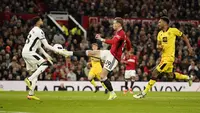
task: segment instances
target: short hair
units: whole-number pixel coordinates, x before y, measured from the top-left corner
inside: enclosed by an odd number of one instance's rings
[[[35,25],[41,18],[38,16],[37,16],[33,18],[32,21],[32,25]]]
[[[96,43],[92,43],[92,45],[96,45],[98,48],[98,44]]]
[[[114,19],[114,22],[120,23],[123,27],[123,19],[121,17],[117,17]]]
[[[167,16],[163,16],[159,19],[161,19],[167,23],[168,25],[170,21],[168,17]]]

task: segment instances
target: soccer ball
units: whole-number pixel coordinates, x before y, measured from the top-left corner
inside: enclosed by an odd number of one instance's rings
[[[63,46],[60,44],[55,44],[53,47],[56,49],[63,49]]]

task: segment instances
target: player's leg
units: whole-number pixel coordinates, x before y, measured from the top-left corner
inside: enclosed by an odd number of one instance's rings
[[[133,86],[135,81],[136,71],[135,70],[131,70],[130,74],[130,78],[131,84],[129,90],[130,93],[133,94]]]
[[[99,85],[98,87],[94,79],[95,77],[94,69],[92,68],[89,73],[88,78],[88,79],[93,86],[95,87],[95,92],[94,90],[95,94],[98,90],[99,92]]]
[[[103,82],[101,81],[101,75],[100,77],[102,70],[102,68],[98,69],[100,70],[95,70],[97,71],[95,75],[97,75],[95,77],[100,81],[102,82],[101,83],[105,90],[107,90],[107,88]]]
[[[144,91],[142,91],[142,93],[135,95],[132,96],[135,98],[144,98],[145,96],[152,87],[156,82],[156,80],[158,76],[161,72],[165,72],[168,68],[170,66],[166,65],[169,63],[161,61],[159,64],[160,65],[155,66],[157,67],[153,69],[152,76],[147,85],[148,86],[146,86]]]
[[[171,72],[167,74],[169,74],[169,77],[180,80],[184,80],[188,81],[190,87],[192,84],[192,76],[185,75],[177,72]]]
[[[34,71],[35,71],[31,76],[25,79],[25,81],[30,90],[32,90],[31,86],[32,84],[33,79],[38,77],[39,75],[40,74],[47,68],[50,63],[44,59],[39,55],[36,53],[30,53],[28,54],[24,54],[22,55],[26,63],[27,70]],[[38,66],[39,64],[39,68]]]
[[[125,79],[125,91],[124,89],[123,94],[126,94],[128,90],[128,82],[130,79],[130,70],[125,70],[125,77],[124,75]]]
[[[103,68],[102,72],[101,73],[101,80],[104,84],[110,93],[110,95],[108,99],[108,100],[112,100],[116,98],[117,97],[114,91],[111,83],[107,77],[107,76],[109,72],[107,69]]]
[[[104,66],[100,76],[101,76],[101,80],[105,85],[110,92],[110,95],[108,100],[112,100],[116,98],[117,97],[114,91],[113,90],[112,84],[111,83],[107,77],[108,73],[111,71],[117,66],[118,62],[110,52],[109,50],[102,50],[101,49],[100,54],[101,59],[105,60]]]
[[[133,87],[135,80],[135,76],[131,76],[130,80],[131,82],[131,84],[129,90],[130,93],[133,94]]]
[[[169,66],[168,70],[166,71],[168,74],[170,78],[179,79],[180,80],[184,80],[188,81],[190,87],[192,84],[192,77],[187,75],[182,74],[177,72],[173,72],[173,62],[168,62]]]
[[[64,56],[67,56],[65,57],[70,56],[88,56],[98,58],[100,58],[100,50],[93,50],[79,51],[66,51],[65,49],[64,54]]]
[[[49,65],[47,61],[46,61],[42,63],[33,74],[29,77],[28,76],[28,80],[32,82],[34,79],[35,77],[36,79],[39,75],[40,74],[45,70],[48,66]]]
[[[145,88],[146,89],[142,92],[144,96],[145,95],[148,93],[148,92],[156,82],[157,76],[161,73],[156,69],[154,69],[152,73],[152,76],[150,80]]]
[[[173,72],[173,75],[175,75],[176,79],[184,80],[188,81],[190,87],[192,84],[192,76],[185,75],[177,72]]]
[[[129,79],[125,79],[125,91],[124,89],[123,94],[126,94],[128,91],[128,83]]]
[[[29,92],[27,98],[30,100],[41,100],[39,98],[35,96],[34,92],[38,78],[37,77],[33,79],[31,87],[32,90],[29,90]]]

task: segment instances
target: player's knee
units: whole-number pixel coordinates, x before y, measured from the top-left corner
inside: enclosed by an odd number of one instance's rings
[[[176,77],[175,78],[175,73],[168,73],[168,78],[171,79],[175,79]]]
[[[88,80],[91,81],[93,78],[90,76],[88,76]]]

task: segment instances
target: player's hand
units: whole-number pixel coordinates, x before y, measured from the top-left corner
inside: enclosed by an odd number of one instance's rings
[[[102,36],[100,34],[96,34],[95,38],[98,40],[102,41],[103,42],[106,40],[100,37]]]
[[[193,48],[191,47],[189,47],[188,50],[190,56],[193,56],[194,54]]]

